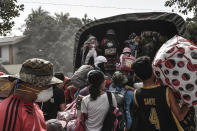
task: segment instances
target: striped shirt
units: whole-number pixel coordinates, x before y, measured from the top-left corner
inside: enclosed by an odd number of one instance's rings
[[[11,95],[11,96],[4,100],[0,103],[0,131],[46,131],[46,126],[43,114],[39,107],[35,104],[30,102],[31,103],[28,103],[19,98],[14,95]]]

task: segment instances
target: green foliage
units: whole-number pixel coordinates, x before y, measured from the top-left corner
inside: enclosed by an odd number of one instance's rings
[[[186,15],[187,14],[189,13],[187,12],[194,12],[194,14],[197,14],[197,0],[168,0],[165,2],[165,6],[169,7],[173,7],[174,5],[175,9],[178,9],[180,13],[182,13]],[[174,12],[174,9],[173,10]]]
[[[0,0],[0,36],[2,36],[2,35],[6,36],[6,34],[10,32],[11,28],[13,27],[15,23],[14,24],[13,18],[17,17],[21,14],[19,12],[24,10],[24,6],[22,3],[21,5],[17,4],[17,0]]]
[[[88,15],[86,14],[84,14],[84,18],[83,16],[82,21],[83,25],[85,25],[93,21],[92,19],[88,18]],[[96,20],[96,18],[93,19]]]
[[[191,20],[187,21],[187,28],[186,32],[187,38],[188,39],[197,44],[197,20],[195,17]]]
[[[18,55],[20,59],[18,62],[21,63],[25,60],[31,58],[35,57],[44,59],[49,60],[54,64],[55,70],[55,71],[68,72],[72,72],[73,65],[72,64],[73,60],[73,56],[74,40],[75,34],[79,28],[83,25],[81,20],[79,18],[69,17],[69,13],[65,13],[55,14],[55,16],[51,16],[48,12],[44,11],[40,6],[37,10],[32,10],[32,12],[28,17],[26,20],[26,28],[24,34],[29,38],[25,40],[24,44],[20,44]]]
[[[186,16],[189,12],[193,12],[194,13],[194,17],[192,18],[187,18],[186,33],[186,35],[187,39],[188,39],[194,42],[195,43],[197,43],[197,36],[196,38],[197,34],[197,0],[166,0],[165,5],[166,6],[170,7],[174,7],[174,8],[179,10],[179,12],[185,14]]]

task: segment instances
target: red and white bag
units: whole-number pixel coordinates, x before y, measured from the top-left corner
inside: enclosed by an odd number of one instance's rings
[[[77,99],[75,99],[72,103],[68,104],[65,110],[61,112],[58,112],[57,114],[57,118],[58,120],[69,121],[77,118],[77,111],[76,104],[77,106],[76,102],[77,104]]]
[[[121,70],[132,71],[134,70],[132,69],[131,66],[135,60],[135,57],[131,56],[129,56],[129,57],[124,55],[123,54],[121,63],[120,68]]]
[[[66,127],[66,131],[85,131],[85,124],[84,119],[82,114],[81,116],[76,119],[69,121]]]
[[[197,104],[197,45],[196,45],[190,41],[182,37],[178,36],[175,36],[169,40],[165,43],[162,46],[157,53],[153,61],[153,69],[156,76],[162,81],[164,85],[167,85],[173,89],[179,92],[183,101],[191,106]]]

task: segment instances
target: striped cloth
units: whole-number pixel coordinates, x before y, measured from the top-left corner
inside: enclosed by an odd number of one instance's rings
[[[19,98],[14,95],[11,95],[11,96],[4,100],[0,103],[0,114],[1,112],[0,119],[0,131],[46,131],[46,126],[43,114],[39,107],[36,104],[32,103],[28,103]]]

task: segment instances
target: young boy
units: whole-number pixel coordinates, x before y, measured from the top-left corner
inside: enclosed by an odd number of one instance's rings
[[[142,80],[143,84],[143,88],[137,89],[134,93],[135,103],[136,103],[139,110],[139,111],[140,125],[138,131],[158,131],[179,131],[183,130],[179,122],[179,121],[183,120],[188,111],[188,106],[184,105],[181,108],[176,101],[172,91],[168,87],[166,88],[160,85],[155,84],[155,77],[152,72],[152,66],[150,58],[146,56],[143,56],[136,59],[132,66],[137,77]]]

